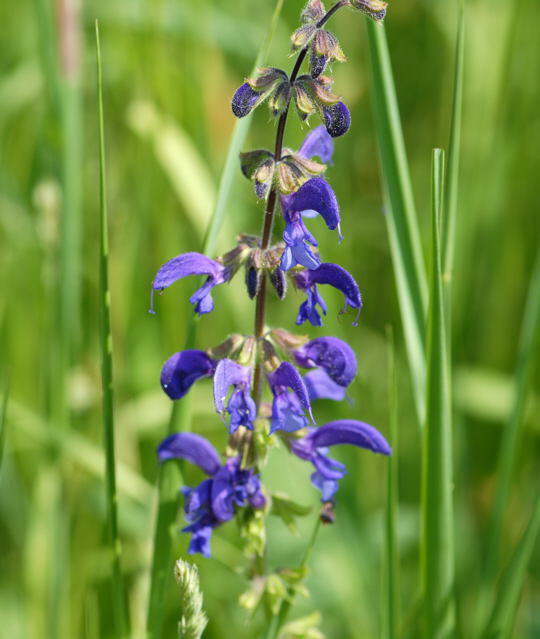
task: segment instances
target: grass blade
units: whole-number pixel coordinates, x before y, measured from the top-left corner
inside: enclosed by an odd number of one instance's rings
[[[109,541],[112,555],[112,581],[116,636],[121,637],[127,636],[128,619],[127,615],[121,567],[121,545],[118,528],[115,449],[112,355],[112,339],[110,321],[110,292],[108,278],[108,217],[106,195],[106,177],[104,126],[101,55],[99,31],[97,19],[95,25],[97,76],[100,169],[99,174],[100,206],[100,301],[101,323],[102,375],[103,396],[102,401],[104,440],[106,467],[106,494],[108,510]]]
[[[503,432],[497,470],[497,480],[493,510],[491,516],[483,585],[478,606],[478,625],[482,628],[485,615],[490,611],[490,596],[491,586],[500,568],[501,543],[505,514],[509,499],[512,479],[524,417],[527,396],[530,385],[540,338],[540,250],[539,248],[529,286],[521,331],[516,368],[514,398],[509,420]]]
[[[415,206],[390,59],[384,26],[368,19],[367,24],[373,82],[375,122],[379,142],[384,188],[389,205],[386,218],[393,264],[414,394],[415,404],[420,423],[424,422],[425,362],[425,322],[427,303],[427,284]]]
[[[60,333],[63,337],[63,354],[66,367],[70,365],[73,349],[80,336],[81,259],[82,227],[82,189],[81,178],[83,174],[82,137],[82,111],[80,69],[81,48],[80,41],[82,34],[79,18],[79,5],[75,0],[61,0],[57,3],[58,17],[59,75],[60,116],[62,128],[62,156],[63,200],[61,225],[60,274]]]
[[[464,0],[459,0],[459,9],[456,44],[454,75],[454,86],[447,173],[446,180],[444,213],[442,232],[442,258],[443,276],[447,285],[451,281],[455,249],[455,241],[457,217],[458,192],[460,157],[463,90],[464,53],[465,45],[465,13]]]
[[[9,391],[9,387],[7,381],[5,385],[2,402],[0,406],[0,469],[1,471],[4,452],[6,436],[7,411]]]
[[[392,448],[392,455],[388,458],[387,471],[386,541],[386,598],[387,620],[386,635],[387,639],[397,639],[400,625],[400,579],[398,539],[397,534],[399,493],[398,488],[398,476],[399,444],[397,427],[398,417],[397,380],[394,341],[392,328],[388,327],[387,333],[388,343],[388,361],[389,381],[388,386],[390,414],[390,424],[389,437]]]
[[[444,169],[444,151],[436,148],[433,152],[432,183],[432,266],[430,305],[428,317],[426,406],[426,422],[424,432],[422,468],[422,503],[421,574],[422,580],[424,632],[429,639],[445,638],[453,636],[455,621],[453,598],[454,567],[452,483],[452,436],[450,392],[441,261],[440,231]]]
[[[490,620],[483,635],[483,639],[507,639],[511,638],[519,603],[520,596],[526,576],[526,570],[532,554],[536,540],[540,530],[540,497],[537,497],[533,512],[528,525],[501,580],[498,593]]]
[[[180,467],[177,461],[171,460],[162,465],[158,470],[157,489],[157,505],[154,534],[147,619],[147,638],[161,637],[164,614],[164,594],[167,580],[172,579],[173,554],[172,549],[177,534],[175,524],[178,508],[178,488],[181,483]],[[203,252],[208,255],[212,255],[216,249],[218,236],[224,221],[234,177],[238,170],[238,155],[242,148],[248,132],[252,117],[250,115],[236,122],[232,136],[220,181],[215,208],[204,241]],[[180,429],[185,430],[190,422],[190,399],[188,395],[180,401],[173,402],[167,431],[167,435],[176,431],[179,423]],[[260,66],[267,57],[271,43],[283,6],[284,0],[277,0],[268,33],[258,53],[254,67]],[[185,349],[193,348],[196,342],[197,321],[190,308]]]

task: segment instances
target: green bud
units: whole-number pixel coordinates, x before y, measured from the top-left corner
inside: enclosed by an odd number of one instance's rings
[[[243,175],[254,182],[256,195],[261,199],[267,195],[273,180],[275,168],[274,156],[271,152],[263,149],[260,149],[240,154],[241,168]]]
[[[317,627],[321,621],[321,614],[317,611],[307,616],[295,620],[287,623],[283,627],[280,634],[280,639],[325,639],[325,637],[321,631]]]
[[[265,591],[265,601],[272,615],[275,615],[279,612],[282,602],[287,596],[287,589],[285,584],[279,576],[275,574],[272,574],[267,577]]]
[[[388,3],[381,0],[348,0],[348,4],[352,7],[359,10],[371,18],[376,21],[381,21],[385,18]]]
[[[316,33],[317,29],[314,24],[306,24],[297,29],[291,36],[292,48],[293,53],[302,48],[308,45],[308,44]]]
[[[269,106],[271,113],[275,118],[285,111],[289,103],[291,92],[291,86],[288,80],[279,84],[269,99]]]
[[[258,68],[256,74],[253,78],[249,78],[247,81],[254,90],[266,93],[272,90],[278,82],[288,80],[288,76],[286,72],[280,69],[271,67]]]
[[[265,509],[246,509],[244,517],[240,527],[240,535],[246,541],[243,549],[244,553],[247,557],[257,556],[262,557],[264,553],[266,544]]]

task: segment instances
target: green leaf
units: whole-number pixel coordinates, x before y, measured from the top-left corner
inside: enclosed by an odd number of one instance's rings
[[[444,152],[436,148],[433,153],[432,188],[432,264],[430,305],[428,317],[426,406],[426,420],[423,436],[422,483],[421,507],[422,511],[421,562],[421,577],[423,600],[424,635],[430,639],[442,639],[453,637],[455,629],[454,591],[454,529],[452,496],[453,486],[451,405],[442,277],[440,231],[444,166]]]
[[[483,635],[483,639],[511,639],[521,594],[526,576],[526,572],[540,528],[540,497],[537,497],[533,512],[528,525],[520,540],[504,574],[501,579],[495,603],[492,609],[492,614]]]
[[[386,218],[395,278],[414,394],[415,404],[420,423],[424,423],[425,362],[425,323],[427,303],[427,289],[426,276],[416,212],[391,65],[384,25],[367,20],[368,35],[373,81],[373,95],[375,122],[378,138],[385,196],[388,207]]]

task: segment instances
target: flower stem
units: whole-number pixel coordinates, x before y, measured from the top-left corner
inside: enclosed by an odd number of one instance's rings
[[[261,248],[264,252],[270,246],[275,215],[277,192],[274,186],[269,193],[265,211],[262,234]],[[264,333],[266,298],[266,275],[264,275],[257,295],[255,312],[254,333],[256,339],[260,339]],[[274,158],[276,162],[280,160],[282,151],[284,134],[290,106],[290,100],[278,121],[274,151]],[[258,409],[260,406],[262,395],[262,363],[259,357],[254,373],[253,396]],[[299,53],[289,79],[291,86],[296,79],[308,51],[309,45],[306,45]],[[338,0],[328,11],[317,24],[320,29],[335,12],[346,4],[346,0]]]
[[[270,625],[269,625],[264,639],[276,639],[282,627],[293,604],[296,591],[293,586],[289,586],[287,590],[287,596],[282,602],[279,610],[277,614],[273,616]],[[303,570],[306,566],[312,553],[321,523],[320,517],[317,518],[310,540],[305,550],[304,554],[298,570]]]

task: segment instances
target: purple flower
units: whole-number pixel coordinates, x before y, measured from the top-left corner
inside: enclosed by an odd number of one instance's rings
[[[332,138],[327,132],[324,126],[320,125],[307,134],[298,152],[298,154],[308,159],[318,156],[324,164],[331,164],[334,148],[334,143]]]
[[[265,507],[266,500],[261,488],[259,476],[250,469],[241,469],[240,458],[230,458],[221,466],[217,450],[204,438],[192,433],[177,433],[166,438],[158,448],[158,458],[161,463],[169,459],[185,459],[200,467],[211,478],[203,480],[196,488],[183,487],[182,491],[185,499],[184,506],[185,518],[189,525],[181,530],[192,534],[188,552],[191,554],[198,553],[210,558],[210,541],[213,529],[232,518],[235,513],[235,507],[244,507],[248,505],[257,509]]]
[[[300,366],[304,368],[309,368],[320,367],[332,381],[340,386],[345,387],[349,386],[356,375],[357,369],[357,364],[355,355],[351,348],[344,341],[330,336],[317,338],[310,341],[293,352],[296,362]]]
[[[213,375],[216,367],[216,362],[203,351],[197,350],[185,350],[187,351],[178,352],[171,356],[164,364],[161,373],[161,385],[164,391],[171,399],[176,400],[184,397],[194,383],[199,379]]]
[[[338,444],[349,444],[385,455],[391,455],[391,449],[384,437],[373,427],[365,423],[353,420],[337,420],[326,424],[318,428],[311,429],[308,435],[302,438],[291,442],[291,451],[300,458],[312,463],[316,470],[311,477],[312,484],[321,491],[322,495],[321,501],[326,502],[332,500],[339,487],[339,480],[345,476],[347,470],[343,464],[327,456],[328,448]]]
[[[158,271],[152,285],[152,295],[150,312],[154,314],[153,303],[153,295],[155,290],[160,292],[181,278],[191,275],[207,275],[207,281],[191,296],[189,301],[195,306],[195,312],[200,315],[213,311],[214,305],[211,295],[212,287],[227,281],[230,277],[230,271],[220,263],[202,254],[194,252],[189,252],[178,256],[165,263]]]
[[[268,375],[268,382],[274,396],[272,408],[270,435],[277,430],[283,430],[287,432],[292,432],[308,425],[308,421],[305,412],[313,419],[308,391],[300,373],[288,362],[282,362],[276,370]]]
[[[348,306],[358,310],[357,316],[352,325],[357,326],[358,318],[362,304],[360,292],[357,284],[353,277],[344,269],[338,265],[330,263],[323,263],[316,269],[302,271],[294,276],[297,287],[306,292],[307,300],[300,305],[298,316],[296,321],[297,325],[301,325],[308,319],[313,326],[322,326],[322,320],[317,308],[319,306],[324,315],[326,314],[327,306],[318,291],[318,284],[329,284],[343,293],[345,298],[344,308],[339,313],[344,313]]]
[[[324,118],[326,129],[331,137],[339,137],[346,133],[350,127],[351,119],[350,113],[346,105],[342,102],[337,102],[337,103],[324,107]]]
[[[214,401],[217,412],[221,414],[225,411],[225,400],[231,386],[235,387],[228,401],[226,409],[230,416],[229,432],[233,433],[242,425],[253,431],[253,422],[256,417],[256,404],[250,395],[251,387],[251,368],[243,366],[229,359],[221,359],[217,365],[214,376]]]
[[[299,263],[309,269],[316,269],[321,263],[319,257],[311,252],[309,245],[318,246],[317,241],[305,226],[303,218],[311,217],[320,214],[330,230],[338,229],[339,237],[341,241],[339,206],[335,195],[330,185],[321,177],[314,177],[304,184],[299,190],[292,194],[281,198],[281,203],[286,226],[282,237],[286,246],[282,256],[280,266],[282,270],[288,270]]]

